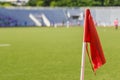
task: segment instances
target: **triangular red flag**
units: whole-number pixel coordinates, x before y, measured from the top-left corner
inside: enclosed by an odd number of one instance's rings
[[[85,14],[84,29],[84,40],[83,41],[90,44],[90,54],[88,53],[90,56],[89,57],[91,61],[94,72],[95,71],[104,64],[106,63],[106,62],[102,48],[102,46],[101,46],[97,31],[96,30],[93,19],[92,18],[91,14],[89,9],[86,9]]]

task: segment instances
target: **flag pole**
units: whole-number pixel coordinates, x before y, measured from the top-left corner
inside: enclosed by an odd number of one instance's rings
[[[85,61],[86,49],[86,42],[83,42],[82,50],[82,54],[81,67],[81,71],[80,80],[84,80],[84,73],[85,65]]]

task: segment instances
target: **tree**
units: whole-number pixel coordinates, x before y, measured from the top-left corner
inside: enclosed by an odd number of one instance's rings
[[[45,2],[44,6],[50,6],[51,1],[54,1],[52,0],[44,0],[44,4]]]
[[[50,4],[51,7],[53,7],[57,6],[57,2],[56,1],[52,1]]]
[[[43,6],[44,5],[44,1],[43,0],[39,0],[37,3],[37,6]]]
[[[28,5],[32,6],[36,6],[37,0],[29,0]]]
[[[119,0],[29,0],[28,5],[33,6],[47,6],[56,7],[54,6],[63,7],[74,7],[87,6],[120,6],[120,4]]]
[[[95,2],[97,6],[104,6],[104,4],[105,0],[94,0],[94,4]]]

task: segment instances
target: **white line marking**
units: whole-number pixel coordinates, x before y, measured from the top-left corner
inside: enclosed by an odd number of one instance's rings
[[[11,46],[11,44],[0,44],[0,47],[4,47]]]

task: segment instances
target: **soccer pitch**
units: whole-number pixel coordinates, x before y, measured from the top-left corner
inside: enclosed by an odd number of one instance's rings
[[[83,32],[83,28],[81,27],[61,28],[46,28],[34,27],[31,27],[27,28],[0,28],[0,80],[80,80],[80,75],[82,44]],[[119,44],[120,38],[120,30],[115,30],[115,29],[111,27],[112,28],[99,28],[101,27],[97,28],[105,56],[106,57],[107,63],[97,70],[96,75],[96,77],[92,71],[91,66],[88,59],[88,57],[86,54],[85,71],[85,80],[119,80],[120,78],[120,63],[119,61],[120,57],[119,52],[120,54],[120,48]]]

